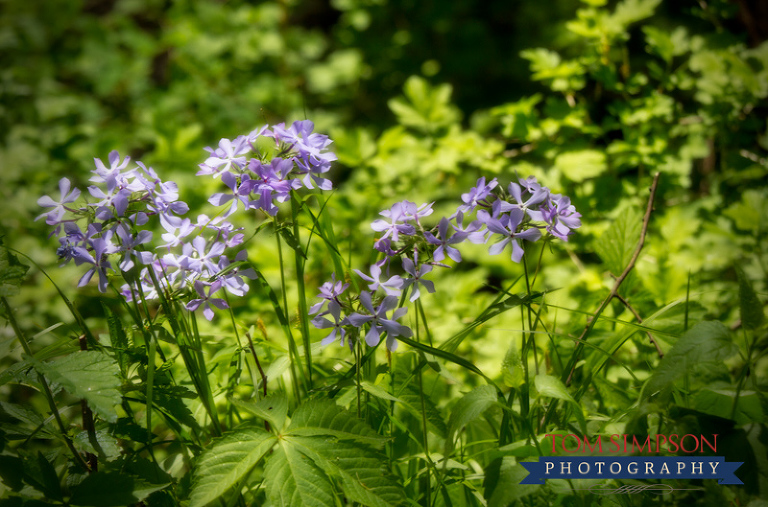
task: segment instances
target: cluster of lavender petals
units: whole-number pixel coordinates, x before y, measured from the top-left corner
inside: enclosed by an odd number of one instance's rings
[[[242,205],[243,209],[260,209],[274,217],[278,211],[277,203],[287,201],[291,191],[303,187],[314,189],[313,183],[323,190],[333,189],[331,181],[321,176],[329,170],[336,156],[326,148],[333,142],[325,135],[313,133],[314,125],[310,120],[295,121],[288,129],[282,123],[269,128],[265,126],[231,140],[222,138],[217,149],[206,148],[210,155],[200,167],[197,175],[209,175],[222,181],[227,187],[226,191],[214,194],[208,201],[215,206],[229,205],[224,215],[229,216]],[[262,153],[255,144],[260,137],[273,139],[277,151],[276,156],[270,158],[271,153]]]
[[[48,210],[37,218],[44,218],[59,240],[58,256],[65,261],[89,267],[77,285],[84,286],[97,274],[99,291],[107,292],[110,273],[122,275],[127,282],[119,289],[127,301],[158,299],[158,288],[170,293],[181,290],[190,291],[194,296],[185,307],[192,312],[201,309],[207,320],[213,320],[214,308],[227,309],[228,305],[218,292],[223,290],[235,296],[243,296],[249,289],[246,278],[255,279],[256,273],[246,265],[247,253],[243,249],[230,258],[225,252],[243,243],[245,236],[226,219],[242,204],[244,209],[261,209],[273,217],[277,212],[276,202],[284,202],[293,190],[304,185],[311,189],[313,182],[322,189],[331,188],[330,181],[321,177],[329,168],[334,155],[323,150],[332,142],[326,136],[312,133],[314,127],[311,121],[300,121],[287,128],[282,124],[269,128],[265,126],[235,140],[222,139],[217,149],[206,148],[210,155],[200,167],[199,175],[219,176],[231,192],[215,193],[208,201],[215,205],[224,205],[232,201],[227,210],[212,218],[202,214],[193,221],[185,216],[190,207],[180,199],[175,182],[161,180],[155,171],[140,162],[131,165],[129,156],[121,160],[117,151],[110,152],[107,165],[97,158],[88,192],[96,201],[81,207],[74,205],[82,193],[65,177],[58,182],[61,195],[58,201],[45,195],[37,203]],[[259,136],[274,139],[276,156],[269,161],[254,145]],[[151,225],[150,220],[157,220],[163,231],[159,246],[152,247],[153,231],[140,228]],[[248,153],[254,153],[256,158],[246,159]],[[78,223],[87,222],[83,229]]]
[[[447,257],[458,263],[463,259],[456,245],[466,241],[477,244],[492,243],[489,249],[491,255],[501,254],[509,245],[511,261],[520,262],[524,253],[524,241],[534,242],[541,238],[544,230],[555,238],[567,241],[570,234],[581,225],[580,216],[567,196],[552,193],[549,189],[540,185],[534,177],[511,182],[503,192],[495,178],[488,182],[482,176],[475,186],[461,196],[462,203],[451,217],[442,217],[434,228],[427,230],[422,226],[422,219],[432,214],[432,203],[419,206],[409,201],[396,202],[391,208],[380,213],[382,217],[371,224],[373,230],[382,233],[375,244],[375,249],[384,254],[384,259],[370,266],[368,274],[358,270],[354,270],[368,285],[369,291],[360,292],[358,311],[343,317],[342,310],[352,308],[338,297],[349,287],[334,280],[323,285],[318,296],[324,301],[311,308],[310,314],[318,314],[311,322],[319,329],[334,329],[322,342],[325,346],[339,339],[342,345],[349,329],[369,324],[365,342],[372,347],[379,344],[381,332],[387,331],[387,349],[395,350],[398,336],[410,337],[412,330],[396,321],[406,313],[407,308],[397,308],[390,320],[386,314],[398,306],[398,299],[404,290],[410,289],[410,302],[414,302],[422,296],[421,287],[432,293],[436,291],[433,282],[424,278],[436,266],[449,267],[443,263]],[[402,274],[389,274],[393,261],[400,258]],[[379,305],[374,307],[372,294],[379,290],[385,294]],[[419,251],[426,260],[419,263]],[[474,213],[475,220],[468,218]]]

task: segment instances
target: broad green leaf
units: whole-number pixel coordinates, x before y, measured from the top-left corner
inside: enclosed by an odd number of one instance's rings
[[[87,476],[82,482],[73,488],[70,504],[78,506],[107,507],[120,507],[137,503],[142,501],[152,493],[166,487],[171,483],[159,484],[149,484],[140,479],[124,473],[110,472],[97,472]]]
[[[722,389],[706,388],[699,391],[693,396],[693,407],[701,412],[721,417],[732,418],[740,426],[754,422],[761,423],[767,419],[763,410],[758,393],[754,391],[744,391],[737,393],[731,386],[726,386]],[[736,410],[734,411],[734,403],[738,393],[738,403],[735,406]]]
[[[277,430],[282,429],[285,425],[288,409],[288,403],[284,393],[279,393],[267,397],[256,402],[249,402],[233,399],[232,403],[241,408],[242,408],[267,421]]]
[[[329,478],[319,466],[314,461],[298,450],[290,440],[282,439],[279,447],[268,461],[264,471],[264,480],[266,484],[267,497],[273,505],[281,507],[295,506],[300,507],[326,507],[335,505],[334,499],[337,495]]]
[[[100,462],[106,462],[115,460],[122,454],[122,450],[116,438],[107,431],[103,429],[95,430],[93,437],[86,431],[82,431],[76,435],[73,441],[77,449],[98,456]]]
[[[289,433],[295,435],[319,435],[332,436],[341,440],[354,440],[380,449],[384,444],[386,439],[373,430],[364,422],[329,400],[310,400],[297,408],[291,419]]]
[[[19,292],[20,286],[29,268],[25,265],[21,264],[17,257],[0,244],[0,297],[7,297],[15,295]]]
[[[485,385],[477,388],[471,391],[458,400],[452,409],[448,424],[448,436],[447,445],[452,445],[454,438],[458,432],[492,406],[497,402],[497,394],[495,386]]]
[[[320,506],[333,505],[333,499],[339,497],[338,489],[343,490],[345,497],[368,506],[383,507],[400,504],[405,497],[402,488],[385,468],[386,459],[378,450],[386,440],[348,411],[327,400],[313,400],[301,405],[293,415],[289,428],[279,441],[279,446],[275,453],[268,459],[264,474],[268,498],[277,506]]]
[[[253,428],[245,430],[240,430],[227,434],[214,442],[197,460],[193,474],[193,482],[190,498],[190,507],[202,507],[219,498],[233,486],[244,478],[252,469],[276,443],[278,439],[273,435],[262,430]]]
[[[665,354],[658,367],[644,386],[643,395],[646,399],[650,398],[658,394],[661,399],[666,399],[675,380],[684,375],[688,374],[693,367],[708,363],[722,364],[722,362],[735,354],[737,350],[728,330],[722,323],[714,321],[705,321],[697,324],[684,334],[677,342],[670,351]]]
[[[642,227],[642,216],[635,208],[629,208],[619,215],[611,226],[595,243],[595,250],[601,258],[610,272],[616,276],[620,275],[629,263],[640,238]]]
[[[67,356],[50,362],[38,363],[36,367],[40,373],[44,375],[53,383],[58,384],[74,396],[86,400],[90,408],[104,419],[110,422],[116,422],[117,416],[114,406],[121,402],[121,396],[118,390],[120,383],[117,375],[119,370],[115,360],[103,353],[95,351],[84,351],[73,353]]]
[[[746,276],[741,268],[737,268],[737,272],[739,281],[739,288],[740,310],[742,323],[746,329],[756,329],[760,327],[765,320],[763,305],[758,298],[750,281]]]

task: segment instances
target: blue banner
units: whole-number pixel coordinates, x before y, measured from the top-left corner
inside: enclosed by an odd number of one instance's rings
[[[530,473],[519,484],[543,484],[546,479],[717,479],[719,484],[744,484],[734,473],[743,462],[726,462],[723,457],[679,457],[673,456],[657,457],[635,457],[621,456],[619,457],[540,457],[538,462],[519,462]]]

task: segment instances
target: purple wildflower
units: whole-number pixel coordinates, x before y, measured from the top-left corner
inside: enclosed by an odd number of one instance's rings
[[[407,313],[407,308],[400,308],[396,309],[391,319],[387,319],[387,312],[395,308],[399,302],[397,296],[386,296],[378,308],[374,308],[371,299],[371,294],[364,290],[360,295],[360,301],[363,306],[370,314],[366,314],[355,313],[347,317],[347,321],[352,325],[359,328],[365,324],[370,322],[370,329],[365,338],[366,342],[369,346],[376,346],[380,340],[380,335],[383,331],[387,333],[387,339],[386,346],[391,351],[395,351],[399,343],[394,339],[398,336],[411,337],[412,333],[411,329],[406,326],[396,322],[400,318]]]
[[[198,280],[194,282],[194,289],[200,297],[192,300],[186,305],[186,309],[190,311],[196,311],[202,304],[203,308],[203,316],[209,321],[213,320],[214,312],[211,305],[219,309],[228,309],[229,307],[225,300],[220,298],[212,298],[213,294],[219,290],[222,284],[220,280],[208,283]]]

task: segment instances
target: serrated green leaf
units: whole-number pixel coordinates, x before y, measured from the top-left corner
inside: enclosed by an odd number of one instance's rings
[[[21,264],[17,257],[10,252],[4,247],[0,246],[0,297],[7,297],[15,295],[19,292],[20,286],[29,268],[28,266]]]
[[[611,226],[595,243],[595,250],[601,258],[610,272],[616,276],[620,275],[629,263],[640,238],[642,227],[642,217],[636,209],[629,208],[617,218]]]
[[[256,402],[248,402],[235,399],[231,400],[233,404],[248,411],[261,418],[266,420],[277,430],[282,429],[285,425],[288,409],[288,401],[284,394],[280,393],[265,398]]]
[[[35,368],[53,383],[58,384],[71,394],[86,401],[91,409],[109,422],[116,422],[117,416],[114,406],[121,402],[121,396],[118,390],[120,384],[117,373],[119,369],[114,359],[101,352],[93,351],[84,351],[74,353],[51,362],[38,363]]]
[[[279,448],[270,458],[264,470],[264,478],[266,485],[267,496],[271,503],[277,506],[316,507],[327,507],[335,504],[334,500],[336,496],[333,486],[328,477],[318,465],[311,459],[297,450],[294,445],[283,440]]]
[[[321,435],[332,436],[341,440],[352,440],[369,445],[376,448],[381,448],[387,440],[373,430],[363,421],[357,418],[331,401],[325,400],[310,400],[297,408],[291,419],[288,433],[293,435],[316,436]]]
[[[728,330],[722,323],[714,321],[699,322],[683,335],[677,342],[670,351],[665,354],[656,370],[649,379],[643,389],[643,397],[647,399],[657,395],[662,400],[667,399],[673,383],[678,378],[689,373],[694,366],[700,366],[707,363],[721,364],[726,359],[735,354],[737,350]]]
[[[197,460],[193,474],[193,484],[190,496],[190,507],[202,507],[219,498],[234,485],[245,477],[251,470],[277,442],[277,437],[262,430],[251,428],[230,433],[215,441]]]
[[[468,424],[478,417],[497,402],[497,394],[495,386],[485,385],[477,388],[464,395],[454,406],[451,412],[448,424],[448,436],[447,445],[452,445],[456,434]]]
[[[744,273],[742,269],[737,268],[737,272],[739,281],[739,291],[740,309],[742,324],[746,329],[757,329],[765,322],[765,316],[763,306],[761,302],[757,296],[751,283]]]
[[[77,434],[73,440],[73,442],[79,451],[93,454],[99,457],[99,462],[107,462],[115,460],[122,454],[122,450],[116,438],[105,430],[101,429],[94,432],[94,438],[92,438],[87,431],[83,431]]]
[[[124,376],[130,364],[130,357],[126,352],[130,345],[129,341],[122,324],[119,318],[114,314],[106,303],[102,302],[102,307],[104,310],[108,325],[110,340],[121,372]]]
[[[404,499],[403,490],[385,468],[385,457],[378,452],[349,441],[343,442],[325,439],[299,437],[289,439],[302,453],[312,458],[332,479],[338,479],[345,494],[349,499],[370,507],[387,507],[401,503]]]

